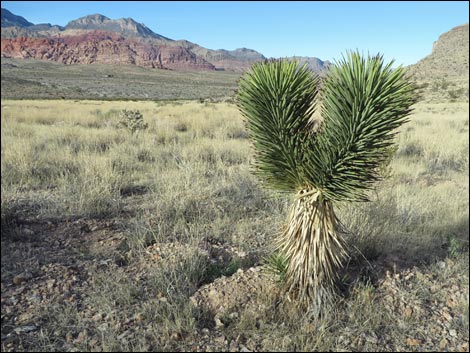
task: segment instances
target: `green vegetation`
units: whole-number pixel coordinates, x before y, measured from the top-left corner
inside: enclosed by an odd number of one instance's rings
[[[197,99],[222,100],[233,95],[240,73],[219,71],[183,72],[145,68],[132,65],[113,66],[101,64],[85,65],[65,65],[60,63],[40,60],[26,60],[2,58],[1,79],[1,99],[83,99],[114,100],[154,100]]]
[[[135,134],[139,132],[148,128],[148,123],[144,122],[142,113],[138,110],[127,110],[125,109],[120,112],[119,117],[120,115],[120,120],[118,124],[119,127],[123,127],[128,129],[132,133],[130,134]],[[139,160],[145,159],[146,151],[139,155]]]
[[[333,209],[333,203],[348,201],[367,201],[368,197],[366,193],[381,176],[377,170],[389,159],[396,129],[404,122],[411,111],[410,107],[415,101],[412,85],[404,77],[404,70],[400,68],[392,70],[392,63],[385,65],[381,56],[363,58],[357,53],[352,52],[329,71],[321,90],[321,101],[317,104],[318,80],[306,67],[299,67],[297,62],[277,61],[254,65],[251,71],[242,78],[238,95],[239,107],[244,117],[255,148],[257,173],[270,187],[296,194],[284,232],[278,240],[279,252],[287,259],[286,283],[285,288],[287,295],[297,299],[300,305],[311,303],[317,312],[332,301],[334,284],[341,264],[347,257],[346,245],[339,233],[340,225]],[[321,105],[321,121],[314,131],[312,119],[316,105]]]

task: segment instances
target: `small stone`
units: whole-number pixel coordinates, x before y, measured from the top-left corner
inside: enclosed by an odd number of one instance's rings
[[[10,333],[11,334],[9,334],[5,336],[2,335],[1,337],[2,345],[6,345],[8,347],[12,347],[13,343],[17,342],[19,339],[17,335],[14,335]]]
[[[23,233],[27,235],[33,235],[34,233],[34,231],[30,229],[25,227],[24,229],[23,227]]]
[[[411,338],[407,338],[406,341],[407,345],[412,346],[417,346],[422,344],[422,340],[418,339]]]
[[[170,339],[174,341],[179,341],[181,338],[181,334],[176,332],[174,332],[170,335]]]
[[[31,295],[28,299],[28,301],[35,303],[40,303],[42,299],[40,295],[38,294],[35,294]]]
[[[229,314],[229,318],[233,320],[238,318],[239,316],[237,312],[233,312]]]
[[[445,269],[446,265],[447,264],[443,261],[439,261],[437,264],[437,266],[441,269]]]
[[[224,344],[226,339],[225,336],[219,336],[214,338],[214,342],[221,344]]]
[[[246,347],[242,345],[240,347],[240,352],[251,352],[251,350],[250,350]]]
[[[218,329],[225,327],[224,323],[222,322],[220,318],[217,317],[214,319],[216,328],[220,328]]]
[[[75,343],[81,343],[85,341],[88,336],[88,334],[87,330],[85,330],[80,332],[75,340]]]
[[[453,299],[449,298],[446,302],[447,306],[451,308],[455,307],[457,304]]]
[[[38,329],[38,327],[34,325],[25,325],[27,326],[23,326],[15,328],[14,331],[17,333],[26,333],[34,331]]]
[[[448,343],[448,341],[444,338],[440,341],[439,345],[440,349],[442,349],[446,348],[446,347]]]
[[[416,275],[412,272],[409,273],[404,276],[405,281],[406,280],[408,280],[414,277]]]
[[[73,340],[73,334],[70,332],[68,332],[65,337],[66,341],[66,342],[71,343]]]
[[[457,337],[457,333],[455,329],[451,329],[450,331],[449,329],[449,335],[452,337]]]
[[[450,321],[452,320],[452,316],[446,311],[445,310],[442,314],[442,315],[446,321]]]
[[[112,261],[112,259],[107,259],[103,260],[100,260],[98,263],[99,266],[101,267],[108,266],[108,263],[109,265]]]
[[[97,327],[99,331],[105,331],[107,330],[109,326],[108,323],[104,322],[106,323],[103,323]]]
[[[31,279],[33,276],[30,272],[26,271],[18,275],[13,278],[13,283],[16,285],[18,285]]]
[[[239,351],[239,347],[237,342],[234,340],[233,339],[230,343],[229,347],[229,351],[232,352],[237,352]]]
[[[408,307],[404,310],[404,315],[407,317],[411,317],[413,313],[413,312],[412,308]]]
[[[31,312],[25,312],[19,315],[18,314],[17,321],[19,323],[26,323],[31,322],[34,316]]]
[[[123,333],[117,336],[118,339],[122,341],[122,339],[123,341],[128,334],[129,336],[129,331],[124,331]]]
[[[98,322],[96,321],[101,321],[103,317],[103,314],[102,313],[99,313],[95,314],[92,318],[93,321]]]

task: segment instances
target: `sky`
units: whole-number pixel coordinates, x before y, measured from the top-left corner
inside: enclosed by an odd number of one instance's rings
[[[244,47],[256,50],[269,57],[309,56],[331,61],[338,59],[349,49],[371,54],[382,53],[387,60],[395,60],[397,65],[412,65],[432,52],[432,43],[442,34],[455,27],[469,22],[469,1],[463,1],[317,1],[108,1],[2,1],[1,6],[33,23],[49,23],[64,26],[70,21],[86,15],[99,13],[112,19],[131,18],[144,24],[156,33],[172,39],[185,39],[210,49],[224,49],[231,50]]]

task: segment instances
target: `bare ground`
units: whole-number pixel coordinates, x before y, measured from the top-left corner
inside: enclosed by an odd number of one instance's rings
[[[100,351],[118,347],[130,350],[230,351],[297,350],[308,349],[319,350],[323,347],[347,351],[468,351],[468,277],[462,278],[462,266],[468,268],[468,253],[463,260],[447,258],[430,265],[413,264],[397,257],[380,257],[371,262],[351,263],[343,273],[343,297],[329,317],[319,321],[301,318],[302,330],[299,336],[311,334],[316,340],[299,340],[289,319],[290,311],[289,304],[281,302],[275,282],[259,267],[259,256],[206,240],[196,246],[174,242],[149,245],[140,256],[132,256],[126,250],[123,221],[118,219],[94,220],[81,218],[62,220],[17,216],[2,224],[2,351],[28,351],[33,350],[74,351],[81,350]],[[173,302],[171,288],[163,286],[161,292],[155,292],[153,273],[157,272],[164,262],[179,263],[182,259],[195,258],[194,254],[206,264],[218,264],[217,269],[224,268],[234,259],[243,260],[232,271],[211,273],[207,271],[183,297],[186,303],[179,306]],[[193,324],[170,326],[168,332],[157,337],[152,332],[151,318],[141,302],[149,306],[168,306],[169,311],[190,308]],[[96,291],[109,291],[103,295],[114,296],[110,283],[134,293],[116,295],[108,307],[96,302]],[[116,336],[115,346],[110,346],[103,335],[111,329]],[[323,335],[327,333],[331,336],[326,341]],[[370,314],[371,309],[382,313]],[[284,335],[281,340],[276,331]]]

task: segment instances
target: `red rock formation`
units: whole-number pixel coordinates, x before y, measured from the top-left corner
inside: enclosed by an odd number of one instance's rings
[[[145,67],[180,70],[216,70],[213,65],[190,51],[180,46],[172,46],[164,44],[154,44],[144,43],[134,39],[125,38],[117,33],[100,31],[92,31],[77,35],[48,38],[28,38],[22,37],[11,39],[1,39],[1,57],[24,58],[57,61],[66,64],[90,64],[94,63],[115,64],[130,64]]]

